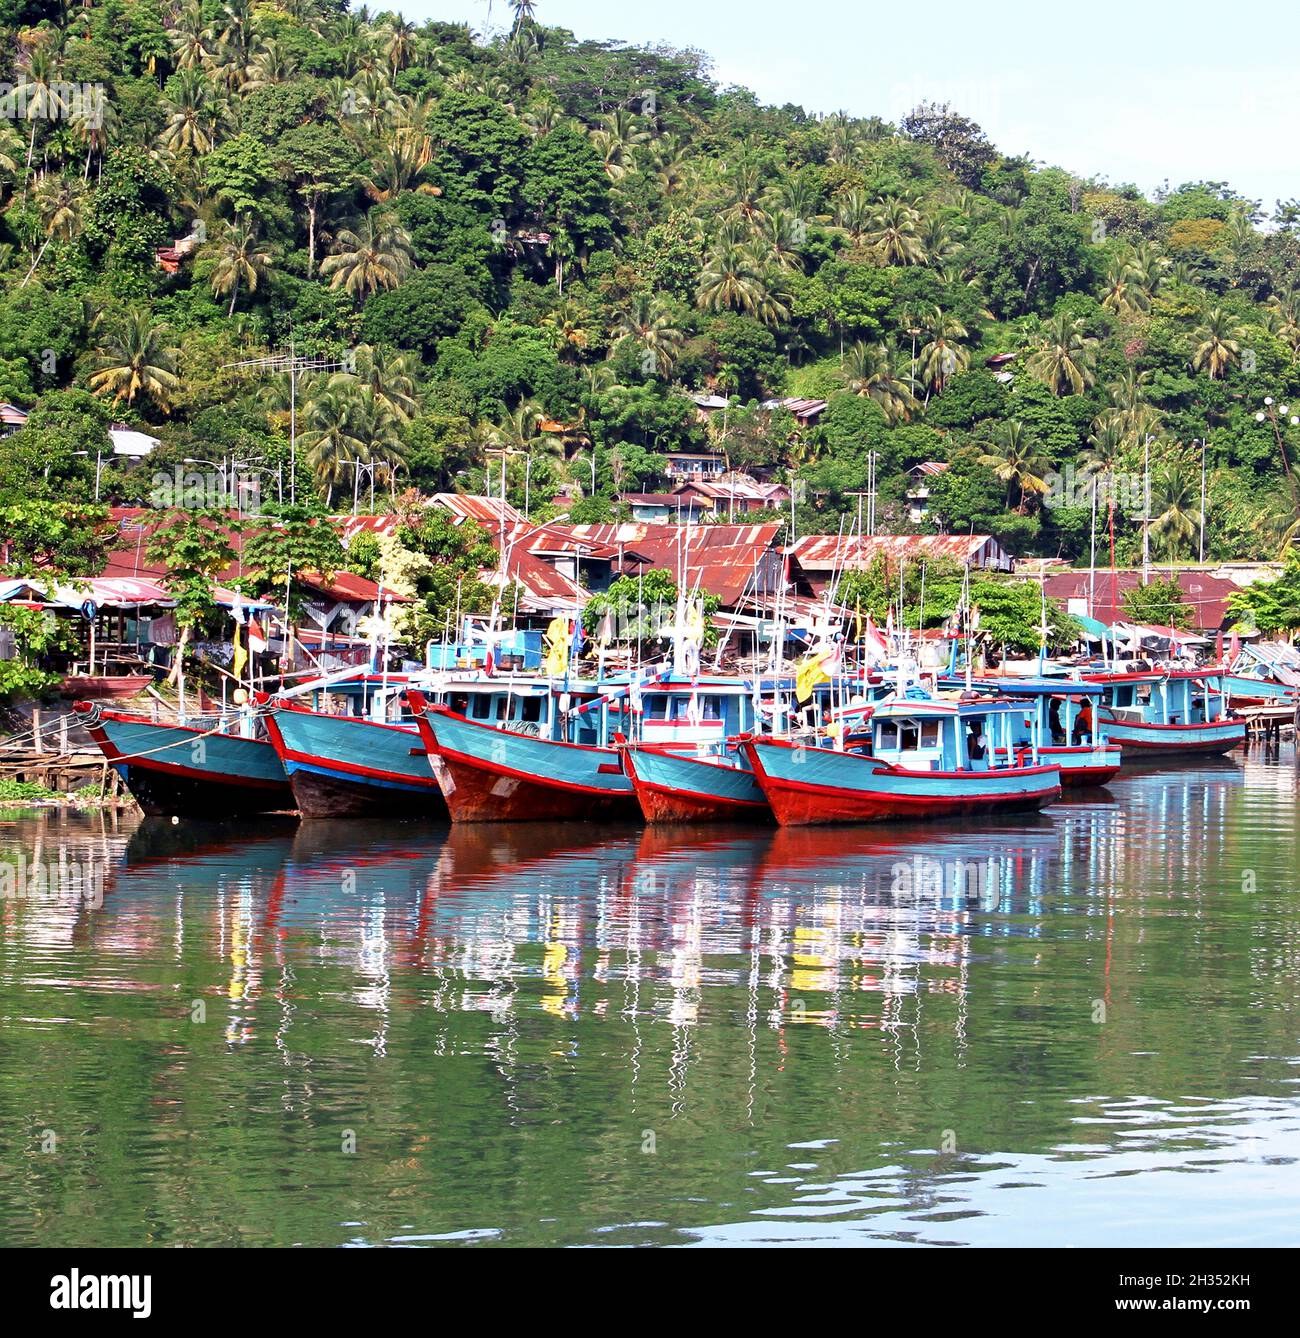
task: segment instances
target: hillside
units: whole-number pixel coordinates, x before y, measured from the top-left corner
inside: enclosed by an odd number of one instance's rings
[[[1152,552],[1168,560],[1197,556],[1205,462],[1207,558],[1274,557],[1289,541],[1298,513],[1289,464],[1300,435],[1281,406],[1300,396],[1300,208],[1279,204],[1270,218],[1224,183],[1190,183],[1155,198],[1006,155],[958,111],[924,104],[895,126],[860,109],[821,119],[715,84],[705,54],[598,42],[545,26],[545,5],[515,4],[511,33],[486,45],[462,27],[350,12],[332,3],[114,0],[69,10],[48,1],[0,0],[0,49],[10,52],[0,154],[0,399],[31,415],[0,449],[0,504],[148,500],[158,468],[241,459],[262,479],[262,500],[351,507],[353,493],[481,489],[505,458],[512,501],[541,515],[566,480],[587,492],[573,518],[609,519],[616,493],[662,488],[662,453],[720,446],[729,465],[802,480],[806,527],[834,531],[877,460],[881,528],[992,532],[1010,551],[1087,560],[1094,483],[1119,564],[1141,552],[1141,470],[1150,459]],[[298,478],[289,482],[289,381],[273,367],[233,367],[290,349],[313,362],[297,382]],[[100,456],[110,420],[140,427],[163,440],[147,467]],[[924,520],[907,520],[908,469],[939,461]],[[809,425],[760,402],[788,395],[829,401]],[[732,407],[704,418],[683,390],[726,397]]]

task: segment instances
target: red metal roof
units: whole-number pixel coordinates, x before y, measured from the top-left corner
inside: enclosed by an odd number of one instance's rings
[[[1218,630],[1229,618],[1227,599],[1242,588],[1233,582],[1198,569],[1160,570],[1153,571],[1155,578],[1166,579],[1172,574],[1177,580],[1185,601],[1193,610],[1193,625],[1202,630]],[[1120,570],[1113,572],[1109,568],[1095,570],[1093,617],[1108,624],[1129,619],[1123,607],[1123,595],[1141,584],[1141,572],[1136,570]],[[1063,602],[1089,598],[1089,570],[1076,568],[1046,576],[1044,583],[1047,596]]]
[[[988,535],[885,535],[863,536],[808,535],[797,539],[788,550],[810,574],[839,570],[865,568],[880,554],[893,561],[902,558],[913,560],[944,558],[961,563],[988,556],[990,547],[997,549],[995,541]]]

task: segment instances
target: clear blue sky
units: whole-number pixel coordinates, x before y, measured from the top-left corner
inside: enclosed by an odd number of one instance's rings
[[[1294,144],[1300,121],[1300,7],[1278,0],[1255,6],[1217,1],[1096,0],[1068,5],[1055,0],[933,0],[886,6],[871,0],[659,0],[617,4],[588,0],[537,0],[539,21],[570,29],[580,37],[697,47],[712,56],[717,79],[750,87],[764,103],[799,103],[811,112],[845,111],[896,120],[922,98],[945,102],[979,122],[999,149],[1116,183],[1130,181],[1149,193],[1164,181],[1224,180],[1271,211],[1275,200],[1300,196],[1300,155]],[[489,0],[387,0],[409,18],[468,22],[479,33],[489,27]],[[503,28],[511,16],[506,0],[490,0],[490,27]]]

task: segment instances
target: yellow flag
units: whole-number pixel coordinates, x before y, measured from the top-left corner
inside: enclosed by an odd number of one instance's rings
[[[241,624],[236,624],[233,642],[233,649],[232,674],[237,680],[241,679],[248,660],[248,653],[242,644],[241,637]]]
[[[569,650],[569,624],[567,618],[558,616],[553,618],[544,635],[545,649],[542,662],[542,672],[548,677],[557,678],[563,676],[567,670]]]
[[[807,702],[811,697],[814,689],[818,684],[830,681],[831,676],[825,669],[823,652],[818,650],[809,653],[798,666],[796,673],[796,700],[801,705]]]

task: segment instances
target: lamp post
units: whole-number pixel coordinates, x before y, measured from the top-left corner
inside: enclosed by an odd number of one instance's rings
[[[96,460],[95,490],[94,499],[98,503],[100,499],[101,476],[102,466],[102,451],[98,450],[95,452]],[[77,451],[72,453],[79,457],[89,457],[90,451]],[[46,477],[48,477],[48,468],[47,466]]]
[[[219,472],[220,483],[223,505],[227,494],[231,489],[227,483],[226,464],[226,457],[219,463],[215,461],[196,457],[185,457],[182,462],[186,464],[199,464],[208,466]]]
[[[1201,439],[1199,443],[1201,448],[1201,471],[1200,518],[1198,553],[1198,563],[1204,563],[1206,511],[1206,439]]]

